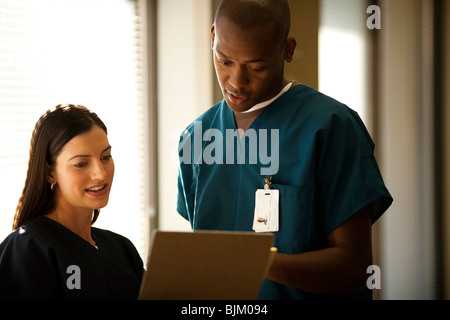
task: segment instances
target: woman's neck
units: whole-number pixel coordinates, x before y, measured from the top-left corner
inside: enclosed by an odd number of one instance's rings
[[[68,212],[60,209],[56,209],[48,214],[46,216],[62,225],[73,232],[92,245],[95,246],[96,244],[92,237],[91,232],[91,228],[92,214],[87,211],[82,213],[78,212]]]

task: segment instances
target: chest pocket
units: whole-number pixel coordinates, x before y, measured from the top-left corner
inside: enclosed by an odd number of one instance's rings
[[[291,254],[295,253],[299,253],[307,250],[310,241],[311,223],[313,211],[313,188],[291,186],[287,185],[273,184],[273,189],[280,189],[279,218],[279,231],[275,233],[275,247],[277,247],[278,252]]]

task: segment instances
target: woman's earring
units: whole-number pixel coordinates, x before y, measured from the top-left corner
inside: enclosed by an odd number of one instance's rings
[[[54,183],[53,184],[52,182],[50,187],[52,192],[54,189]]]

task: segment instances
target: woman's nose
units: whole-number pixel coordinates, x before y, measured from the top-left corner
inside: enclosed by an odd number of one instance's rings
[[[105,168],[102,162],[100,161],[96,161],[94,165],[91,167],[93,168],[91,174],[92,179],[95,180],[103,180],[107,177],[107,173]]]

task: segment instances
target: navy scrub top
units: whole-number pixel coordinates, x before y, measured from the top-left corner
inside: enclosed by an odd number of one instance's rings
[[[98,249],[77,235],[54,220],[41,216],[30,221],[17,229],[4,239],[0,246],[0,300],[54,300],[58,299],[67,300],[137,300],[144,270],[142,259],[130,240],[118,234],[105,230],[92,227],[91,234],[98,246]],[[78,276],[79,286],[74,286],[75,281],[73,276]]]

